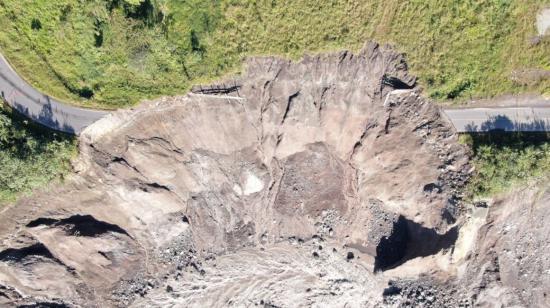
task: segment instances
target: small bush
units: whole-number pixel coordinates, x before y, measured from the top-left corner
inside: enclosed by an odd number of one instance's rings
[[[76,142],[72,137],[59,133],[54,133],[44,128],[32,125],[0,104],[0,204],[13,201],[19,194],[29,192],[33,189],[47,184],[52,180],[61,179],[70,169],[70,159],[76,154]]]
[[[548,177],[550,173],[550,135],[546,133],[489,133],[485,134],[477,134],[463,135],[461,140],[472,147],[474,155],[474,162],[476,169],[476,174],[469,185],[469,191],[475,196],[487,196],[505,191],[511,187],[539,177]]]
[[[33,18],[31,22],[31,29],[35,30],[39,30],[42,29],[42,25],[40,21],[41,20],[39,20],[35,18]]]

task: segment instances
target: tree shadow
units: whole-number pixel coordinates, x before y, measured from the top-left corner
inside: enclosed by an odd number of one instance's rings
[[[494,130],[483,132],[476,131],[473,133],[466,133],[469,139],[468,143],[470,144],[475,156],[482,147],[488,146],[499,150],[505,148],[515,151],[522,151],[531,146],[537,147],[550,142],[550,132],[536,131],[513,131]]]
[[[496,116],[492,116],[487,120],[478,126],[472,122],[466,125],[466,132],[491,132],[495,131],[512,132],[544,132],[550,130],[550,123],[542,119],[535,118],[528,122],[524,122],[512,121],[508,116],[502,115],[498,115]]]
[[[42,106],[40,112],[36,115],[30,112],[29,108],[23,105],[15,100],[12,103],[13,108],[19,113],[23,116],[31,119],[37,123],[48,128],[70,134],[75,134],[75,130],[72,126],[65,123],[60,123],[56,118],[54,112],[60,112],[53,109],[52,104],[49,97],[45,96],[46,101]],[[41,103],[40,99],[37,103]]]
[[[46,95],[42,95],[42,99],[38,99],[38,104],[42,105],[40,112],[37,116],[29,110],[29,108],[15,98],[6,98],[6,93],[1,90],[1,100],[5,102],[21,115],[34,121],[48,128],[71,134],[75,134],[75,129],[71,126],[65,123],[61,124],[55,119],[54,112],[62,115],[62,112],[58,110],[54,110],[50,97]],[[37,100],[23,88],[14,82],[0,71],[0,77],[12,87],[17,93],[21,94],[23,99],[33,101]]]
[[[472,158],[477,170],[477,175],[471,178],[467,191],[471,198],[476,195],[490,195],[512,185],[523,181],[531,177],[541,173],[544,169],[549,153],[548,151],[550,143],[550,132],[526,131],[519,132],[501,131],[490,131],[488,132],[482,132],[468,133],[464,134],[462,141],[470,146],[473,153]]]
[[[4,105],[7,107],[0,107],[0,115],[8,116],[9,122],[8,132],[4,132],[7,137],[0,144],[0,150],[9,152],[16,157],[22,160],[34,159],[36,155],[41,155],[51,150],[53,144],[60,143],[71,142],[75,139],[71,134],[60,132],[56,132],[49,129],[44,129],[45,126],[33,121],[28,121],[25,111],[25,107],[19,105]],[[16,107],[20,109],[17,111]]]

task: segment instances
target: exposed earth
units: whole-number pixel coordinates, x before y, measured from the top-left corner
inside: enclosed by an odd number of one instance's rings
[[[538,13],[537,20],[537,28],[539,35],[544,35],[548,34],[548,30],[550,29],[550,8],[546,8],[542,10]]]
[[[517,306],[544,307],[550,305],[547,295],[550,290],[548,224],[550,193],[546,188],[530,188],[499,200],[471,205],[463,202],[462,190],[474,170],[469,163],[469,150],[458,142],[458,136],[436,106],[420,96],[414,76],[409,75],[403,55],[370,42],[357,54],[346,52],[306,57],[298,63],[271,57],[248,59],[246,71],[237,82],[201,87],[186,96],[165,98],[112,114],[87,128],[80,137],[80,156],[74,163],[76,174],[63,186],[34,194],[2,212],[0,219],[0,305],[27,307],[252,307],[382,307],[488,307]]]

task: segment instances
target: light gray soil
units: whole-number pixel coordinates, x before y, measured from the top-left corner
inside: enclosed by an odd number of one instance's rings
[[[550,24],[550,8],[546,8],[542,10],[538,13],[537,20],[537,28],[539,35],[544,35],[549,34]]]

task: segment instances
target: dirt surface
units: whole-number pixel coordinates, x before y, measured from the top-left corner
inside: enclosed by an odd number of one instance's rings
[[[90,126],[80,137],[81,155],[75,163],[77,174],[62,187],[33,195],[0,214],[0,304],[66,307],[248,307],[252,306],[275,307],[362,307],[403,306],[419,303],[427,307],[471,305],[513,287],[516,303],[545,303],[517,295],[531,284],[513,285],[514,271],[506,280],[494,263],[490,249],[496,249],[496,256],[507,251],[507,239],[490,226],[505,222],[499,209],[510,205],[505,199],[484,215],[461,202],[461,190],[472,172],[467,149],[460,145],[450,124],[441,116],[438,107],[423,99],[415,89],[415,78],[409,75],[402,55],[371,42],[358,55],[346,52],[306,57],[298,63],[270,57],[249,59],[245,74],[228,89],[221,86],[207,87],[209,94],[194,94],[148,102],[132,110],[120,111]],[[517,232],[509,235],[509,242],[525,234],[519,216],[515,215]],[[540,274],[533,282],[540,282],[544,293],[548,284]],[[548,232],[541,232],[532,244],[543,241]],[[503,245],[487,247],[489,237]],[[526,274],[534,268],[524,267]]]
[[[499,198],[490,204],[485,225],[478,230],[477,247],[475,253],[471,254],[470,263],[465,272],[464,279],[471,287],[470,292],[477,302],[487,307],[495,306],[508,307],[550,307],[550,259],[546,256],[550,255],[549,227],[547,223],[550,212],[550,187],[547,183],[541,184],[515,191],[504,197]]]
[[[550,262],[547,256],[550,252],[548,224],[545,223],[550,212],[550,185],[543,183],[529,185],[529,187],[514,191],[487,203],[482,202],[470,207],[464,215],[465,222],[461,227],[460,235],[453,249],[450,265],[444,272],[452,274],[443,279],[432,279],[436,275],[423,273],[415,279],[406,278],[391,280],[385,291],[384,301],[387,305],[396,307],[550,307],[548,296],[550,289]],[[423,264],[418,262],[415,266]]]
[[[545,35],[549,34],[550,24],[550,6],[549,8],[545,8],[541,10],[537,16],[537,22],[536,24],[539,35]]]

